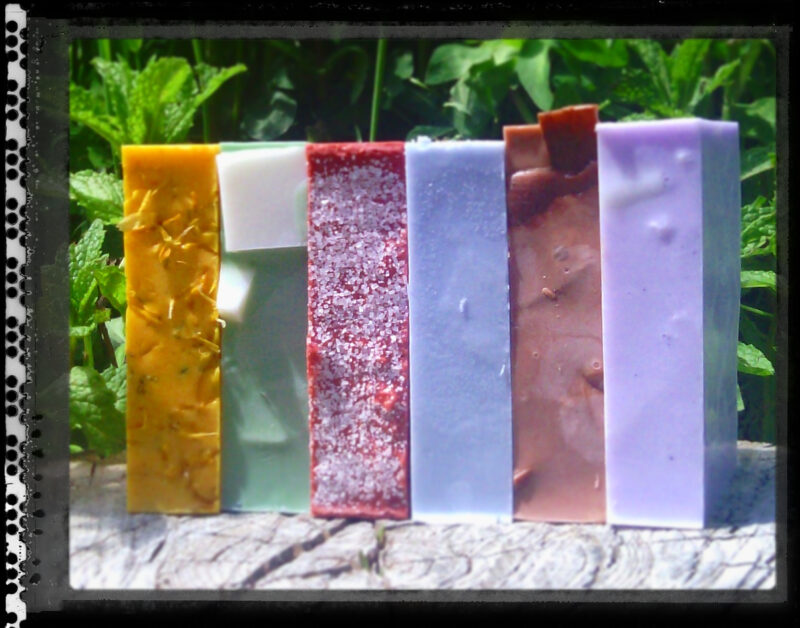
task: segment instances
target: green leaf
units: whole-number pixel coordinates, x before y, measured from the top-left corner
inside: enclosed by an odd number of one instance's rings
[[[94,306],[97,296],[97,282],[93,272],[106,264],[107,256],[101,253],[105,233],[102,221],[95,220],[77,243],[70,244],[70,257],[69,265],[70,285],[70,317],[72,325],[81,325],[89,322],[89,317],[93,315]]]
[[[69,331],[69,338],[82,338],[90,335],[96,328],[96,323],[93,323],[89,325],[84,325],[70,326]]]
[[[413,61],[413,56],[411,52],[405,52],[401,54],[398,54],[394,59],[392,74],[402,80],[410,79],[413,75],[414,66]]]
[[[776,272],[768,270],[743,270],[741,273],[741,285],[742,289],[759,288],[768,288],[776,292]]]
[[[85,126],[106,140],[118,151],[120,146],[125,141],[125,135],[119,120],[114,116],[100,110],[100,101],[87,90],[74,84],[70,84],[69,91],[69,114],[71,120]]]
[[[516,58],[526,40],[498,39],[500,40],[488,40],[481,43],[480,48],[490,51],[491,58],[495,65],[499,66]]]
[[[673,104],[687,110],[692,96],[696,91],[702,74],[705,57],[706,57],[711,43],[710,39],[687,39],[676,45],[670,57],[669,66],[673,97]]]
[[[91,63],[103,80],[103,85],[108,94],[110,109],[109,113],[115,116],[123,125],[129,114],[128,103],[138,73],[133,70],[123,61],[113,62],[96,56]]]
[[[738,344],[738,369],[740,372],[759,376],[768,376],[774,374],[774,368],[772,364],[764,354],[759,349],[752,345],[740,342]]]
[[[764,146],[757,146],[742,153],[741,166],[742,175],[740,180],[745,180],[762,173],[776,168],[776,154],[770,147]]]
[[[490,48],[469,46],[462,44],[451,43],[438,46],[434,51],[428,64],[425,79],[425,83],[429,85],[435,85],[454,81],[466,76],[473,65],[489,60],[492,56],[493,52]]]
[[[564,39],[558,41],[557,50],[563,55],[569,55],[581,61],[594,65],[604,67],[625,67],[629,64],[628,52],[623,40],[603,39]]]
[[[242,123],[243,130],[249,139],[261,141],[271,140],[279,137],[288,130],[294,121],[297,109],[297,102],[285,93],[276,90],[272,95],[266,108],[268,112],[265,117],[257,118],[251,114],[245,117]]]
[[[86,170],[70,173],[69,182],[70,199],[75,201],[86,210],[86,216],[89,221],[100,220],[105,224],[116,224],[122,218],[124,198],[122,181],[113,174]]]
[[[738,384],[737,385],[737,412],[742,412],[745,408],[745,407],[740,388]]]
[[[747,138],[751,138],[763,143],[772,144],[775,140],[776,110],[776,99],[772,97],[764,97],[745,105],[739,104],[731,105],[731,117],[740,123],[740,136]]]
[[[652,77],[652,82],[659,94],[661,100],[665,103],[673,103],[673,98],[671,91],[669,64],[669,57],[667,56],[660,43],[652,40],[628,40],[628,44],[639,56]]]
[[[247,67],[240,63],[233,66],[223,68],[219,68],[204,64],[198,64],[194,67],[199,83],[202,87],[194,97],[194,104],[198,107],[206,101],[223,86],[222,85],[235,76],[247,71]]]
[[[327,60],[320,73],[333,77],[338,82],[351,82],[351,88],[349,94],[349,100],[351,105],[355,103],[363,91],[365,85],[369,67],[369,59],[363,48],[353,45],[348,45],[339,49]]]
[[[478,96],[473,88],[464,78],[454,84],[450,91],[450,99],[443,107],[453,108],[452,124],[461,136],[468,138],[480,137],[490,119],[490,114],[480,105]]]
[[[69,448],[70,454],[79,454],[83,452],[84,450],[81,446],[76,444],[70,443]]]
[[[94,275],[97,281],[100,292],[111,304],[118,312],[124,313],[126,306],[126,281],[124,271],[117,266],[111,265],[106,265],[94,271]]]
[[[166,103],[163,108],[163,134],[165,142],[179,142],[184,140],[192,126],[197,111],[224,83],[234,76],[246,71],[246,66],[239,64],[226,68],[217,68],[200,62],[194,68],[197,82],[188,80],[182,87],[179,96],[172,102]]]
[[[191,79],[192,73],[191,67],[185,59],[173,57],[158,58],[152,57],[143,71],[136,76],[129,100],[129,117],[127,121],[128,142],[135,144],[165,142],[165,133],[163,117],[163,110],[167,105],[185,101],[186,93],[184,86]]]
[[[117,367],[110,366],[101,373],[101,375],[106,384],[107,388],[115,395],[115,399],[114,405],[116,409],[124,415],[126,411],[127,381],[127,368],[122,365]]]
[[[72,428],[81,430],[86,437],[89,449],[104,457],[122,450],[125,444],[125,416],[116,406],[117,396],[108,386],[104,378],[92,368],[75,365],[70,371],[70,395],[69,400],[70,424]]]
[[[512,79],[514,74],[514,63],[506,62],[501,65],[495,65],[493,61],[488,61],[482,64],[476,65],[471,68],[468,83],[476,95],[478,100],[489,116],[499,123],[498,112],[503,101],[507,98],[511,88]]]
[[[765,198],[760,196],[752,203],[742,208],[742,258],[763,255],[775,255],[776,221],[776,213],[774,204],[768,204]]]
[[[550,87],[550,67],[549,52],[553,44],[552,40],[529,40],[522,46],[516,66],[516,71],[521,84],[536,106],[543,111],[549,110],[553,104],[553,93]]]

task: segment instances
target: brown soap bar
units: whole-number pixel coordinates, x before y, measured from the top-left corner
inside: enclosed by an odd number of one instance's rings
[[[597,106],[579,106],[539,115],[541,126],[504,127],[507,157],[512,353],[512,399],[514,430],[514,470],[515,518],[542,521],[604,522],[605,504],[599,218],[594,124],[597,120]],[[547,152],[536,145],[537,138],[543,138]],[[543,153],[550,160],[543,164]]]

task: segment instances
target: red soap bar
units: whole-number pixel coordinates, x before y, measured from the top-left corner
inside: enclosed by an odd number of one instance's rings
[[[307,358],[311,468],[311,513],[316,516],[380,518],[409,518],[408,458],[409,454],[408,261],[404,142],[381,143],[309,144],[307,150],[309,181],[308,222],[308,321]]]

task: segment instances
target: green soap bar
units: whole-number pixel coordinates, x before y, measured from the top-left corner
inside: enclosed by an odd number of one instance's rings
[[[222,333],[221,356],[222,391],[222,485],[221,508],[228,511],[259,511],[308,512],[310,499],[308,411],[306,364],[307,294],[307,250],[303,247],[231,251],[225,249],[223,232],[221,261],[223,268],[251,278],[248,292],[238,320],[228,317]],[[222,151],[299,145],[303,143],[253,143],[221,144]]]

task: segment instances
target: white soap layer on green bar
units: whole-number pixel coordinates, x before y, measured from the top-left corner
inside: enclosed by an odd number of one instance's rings
[[[307,202],[307,169],[304,145],[246,149],[242,151],[238,146],[226,152],[224,144],[223,151],[217,157],[220,192],[222,223],[226,236],[227,251],[235,251],[304,246],[307,240],[306,230]]]
[[[218,162],[222,200],[223,226],[218,308],[225,323],[221,339],[222,406],[221,507],[227,511],[259,511],[308,512],[310,492],[308,434],[308,401],[305,350],[307,322],[307,255],[305,247],[306,187],[305,145],[265,144],[222,144]],[[237,228],[247,230],[248,242],[261,248],[252,250],[233,250],[229,229]]]

